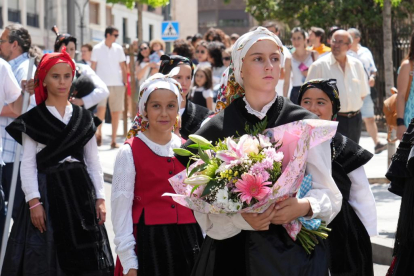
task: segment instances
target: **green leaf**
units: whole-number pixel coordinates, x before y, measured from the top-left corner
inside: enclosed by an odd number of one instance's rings
[[[197,166],[193,168],[188,176],[188,178],[192,176],[194,173],[204,170],[207,166],[209,164],[204,163],[202,164]]]
[[[202,151],[200,147],[199,148],[198,152],[200,157],[204,162],[208,164],[210,163],[210,159],[208,155],[203,151]]]
[[[190,195],[191,197],[194,192],[200,185],[196,185],[196,187],[195,185],[191,191]]]
[[[207,184],[201,196],[202,197],[203,197],[210,194],[213,188],[217,186],[219,184],[214,180],[210,180]]]

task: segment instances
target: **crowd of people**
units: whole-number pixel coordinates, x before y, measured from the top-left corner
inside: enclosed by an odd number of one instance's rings
[[[172,52],[168,54],[163,40],[133,42],[137,52],[134,76],[129,69],[130,60],[117,42],[119,30],[112,26],[106,28],[103,40],[94,46],[82,44],[79,62],[74,61],[78,46],[76,37],[53,28],[56,35],[53,53],[43,55],[32,45],[29,32],[18,24],[8,25],[0,36],[0,106],[1,146],[0,195],[1,211],[0,226],[3,232],[10,191],[14,159],[21,160],[12,215],[13,225],[7,245],[2,275],[206,275],[374,275],[370,237],[378,234],[375,201],[363,167],[373,155],[358,145],[363,123],[373,140],[375,154],[385,151],[387,145],[379,141],[372,98],[377,70],[371,52],[360,44],[361,34],[358,29],[330,28],[326,38],[323,28],[292,28],[289,48],[282,44],[279,27],[271,22],[263,26],[256,26],[246,33],[228,35],[216,28],[174,42]],[[175,148],[193,149],[190,134],[197,134],[213,142],[246,133],[246,125],[266,124],[268,129],[302,119],[319,119],[338,122],[337,133],[332,139],[310,149],[306,161],[306,173],[312,174],[312,188],[302,199],[292,197],[272,205],[262,213],[207,214],[190,210],[162,194],[175,192],[167,180],[183,170],[192,158],[174,155]],[[414,85],[408,82],[414,63],[414,32],[408,57],[402,62],[398,80],[397,114],[398,137],[402,140],[387,175],[392,180],[390,191],[403,197],[393,262],[387,275],[406,275],[412,268],[414,224],[410,216],[414,205],[413,166]],[[97,148],[102,145],[102,125],[108,107],[112,124],[111,149],[119,148],[113,174],[111,204],[117,259],[113,258],[105,226],[106,210],[103,176]],[[299,242],[292,239],[281,225],[299,218],[324,220],[332,230],[327,240],[318,239],[316,249],[308,255]],[[136,93],[138,98],[137,115],[128,110],[132,123],[124,145],[116,144],[117,131],[126,95],[131,106]],[[23,93],[30,93],[29,109],[22,112]],[[36,57],[34,75],[28,76],[29,57]],[[16,157],[17,143],[23,146],[22,156]],[[138,91],[131,91],[130,82],[136,82]]]

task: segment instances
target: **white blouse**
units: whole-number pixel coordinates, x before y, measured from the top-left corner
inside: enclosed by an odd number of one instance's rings
[[[111,216],[115,237],[114,241],[115,245],[115,250],[119,258],[123,268],[123,273],[127,274],[130,269],[138,269],[138,260],[134,250],[136,242],[133,233],[132,207],[134,195],[135,181],[136,172],[131,148],[129,144],[124,144],[119,150],[116,158],[112,182],[111,201]],[[181,148],[181,138],[174,134],[170,142],[164,145],[160,145],[153,142],[149,139],[140,131],[137,136],[156,154],[163,157],[174,157],[173,148]]]
[[[38,143],[24,133],[22,133],[23,149],[23,153],[20,171],[21,175],[22,189],[25,195],[26,202],[27,202],[34,198],[40,198],[40,195],[38,185],[38,178],[36,158],[36,154],[46,147],[45,145]],[[101,167],[97,147],[96,138],[92,137],[84,147],[84,159],[88,173],[94,185],[97,198],[105,199],[104,185],[102,168]],[[54,106],[46,106],[50,113],[61,121],[66,124],[70,121],[73,111],[72,105],[67,105],[66,107],[64,116],[62,117]],[[78,162],[80,161],[68,155],[68,157],[60,161],[60,163],[67,162]]]

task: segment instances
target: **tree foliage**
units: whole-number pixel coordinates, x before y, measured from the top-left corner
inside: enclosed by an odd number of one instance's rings
[[[128,8],[132,9],[134,8],[136,3],[145,4],[155,7],[163,6],[168,4],[169,2],[169,0],[108,0],[105,2],[115,4],[119,3],[120,4],[125,4]]]

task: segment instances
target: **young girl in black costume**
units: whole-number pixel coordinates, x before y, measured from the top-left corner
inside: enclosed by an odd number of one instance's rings
[[[330,248],[330,272],[332,276],[339,275],[362,275],[366,276],[373,275],[372,251],[370,237],[377,235],[377,218],[375,201],[367,178],[363,166],[372,158],[372,154],[341,134],[337,133],[331,141],[332,161],[332,175],[343,197],[341,210],[337,216],[328,226],[332,229],[327,240]],[[329,120],[335,120],[340,107],[339,93],[334,79],[329,80],[317,79],[304,83],[299,90],[298,103],[303,107],[317,115],[320,119]]]
[[[37,106],[19,117],[6,128],[10,135],[24,147],[21,169],[22,186],[27,203],[22,206],[18,219],[14,223],[7,246],[2,275],[82,275],[113,275],[113,260],[104,223],[106,219],[105,198],[102,173],[98,155],[95,135],[96,127],[100,123],[89,111],[68,102],[69,91],[75,72],[75,64],[63,48],[62,53],[46,54],[41,61],[35,75],[35,95]]]

